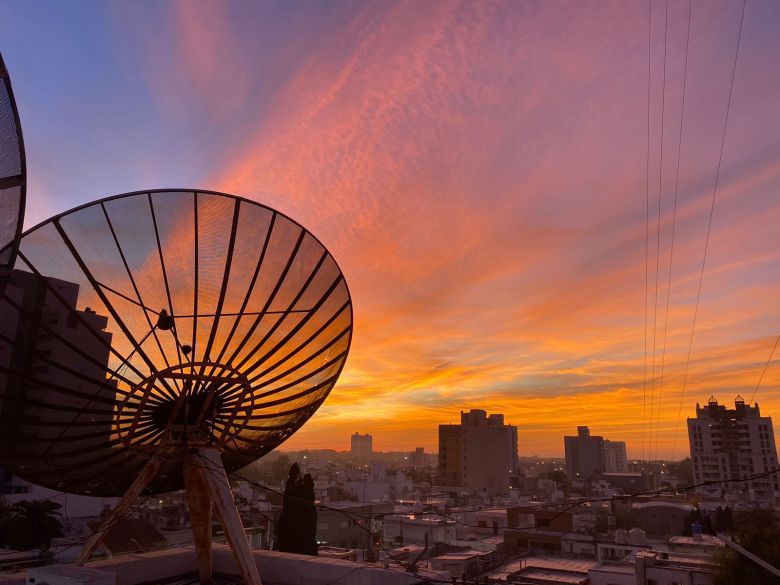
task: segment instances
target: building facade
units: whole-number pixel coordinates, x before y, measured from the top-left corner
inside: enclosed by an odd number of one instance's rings
[[[396,544],[400,546],[411,544],[427,544],[432,545],[436,543],[455,544],[456,538],[456,522],[437,514],[400,515],[402,514],[384,516],[383,525],[383,541],[386,545],[391,544]]]
[[[595,479],[601,476],[606,468],[604,440],[601,436],[591,436],[588,426],[577,426],[577,436],[565,436],[564,440],[567,475],[571,481],[578,480]]]
[[[78,311],[79,284],[52,278],[43,278],[25,271],[13,270],[8,279],[3,297],[0,301],[0,382],[5,400],[0,400],[0,454],[5,446],[20,445],[24,453],[12,452],[15,458],[25,457],[28,467],[51,458],[59,458],[63,464],[72,462],[69,458],[70,454],[84,453],[105,443],[111,437],[114,412],[108,409],[98,413],[96,404],[114,400],[117,386],[117,381],[106,377],[113,334],[107,331],[108,317],[100,315],[88,307]],[[84,424],[89,426],[89,433],[84,432]],[[91,411],[80,411],[91,406]]]
[[[473,409],[469,412],[461,412],[461,425],[439,425],[439,480],[444,485],[461,487],[476,490],[486,489],[494,493],[508,493],[510,476],[517,474],[519,465],[517,450],[518,446],[516,426],[504,423],[504,417],[501,413],[488,416],[485,410]]]
[[[706,406],[696,405],[696,417],[687,420],[694,479],[695,484],[710,481],[739,480],[700,488],[715,495],[732,495],[741,499],[775,501],[780,495],[780,478],[774,473],[761,478],[747,479],[753,476],[772,471],[777,468],[777,454],[771,417],[761,416],[758,404],[751,406],[737,395],[734,410],[720,404],[711,396]]]
[[[356,432],[351,437],[351,455],[358,457],[369,457],[373,454],[372,439],[372,435],[368,434],[362,435]]]
[[[629,473],[626,443],[622,441],[616,441],[604,440],[605,469],[605,473]]]
[[[423,447],[417,447],[414,452],[410,452],[408,456],[408,462],[409,466],[417,468],[421,468],[425,466],[426,462],[425,452]]]

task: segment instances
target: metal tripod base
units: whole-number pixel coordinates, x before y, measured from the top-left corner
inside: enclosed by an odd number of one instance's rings
[[[182,460],[187,499],[192,519],[193,540],[198,561],[199,576],[202,584],[209,585],[213,583],[212,572],[212,536],[211,529],[212,511],[215,509],[220,520],[244,581],[248,585],[262,585],[257,568],[251,553],[218,450],[212,447],[179,445],[166,447],[152,457],[109,516],[87,542],[75,564],[81,566],[87,562],[106,534],[118,523],[146,486],[156,475],[163,461],[172,457]]]

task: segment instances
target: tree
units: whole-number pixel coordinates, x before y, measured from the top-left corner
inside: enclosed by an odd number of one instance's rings
[[[282,551],[317,556],[316,532],[317,524],[317,514],[315,504],[314,480],[308,473],[301,477],[299,465],[295,462],[290,468],[285,487],[281,513],[276,526],[277,550]]]
[[[565,472],[561,470],[551,470],[545,474],[547,478],[559,484],[563,484],[568,482],[568,478]]]
[[[734,513],[733,520],[736,528],[732,539],[741,546],[773,566],[780,566],[780,530],[776,513],[772,510],[764,509],[756,509],[747,511]],[[780,580],[750,560],[730,549],[726,549],[717,556],[719,572],[715,579],[715,585],[779,585]]]
[[[731,531],[735,529],[735,525],[731,508],[727,507],[725,509],[719,506],[715,511],[714,522],[714,528],[718,531]]]
[[[685,486],[693,484],[693,469],[692,462],[690,457],[687,457],[679,462],[677,470],[677,476],[678,480],[681,484]]]
[[[4,523],[4,535],[7,546],[16,550],[28,550],[37,548],[48,549],[52,539],[63,535],[63,527],[59,518],[61,505],[51,501],[25,501],[16,502],[11,508],[10,513]]]
[[[327,499],[332,502],[337,501],[358,501],[358,499],[353,493],[348,491],[339,485],[332,485],[327,488]]]
[[[288,474],[288,470],[290,467],[290,460],[289,456],[285,454],[281,454],[272,462],[270,469],[270,481],[278,486]]]

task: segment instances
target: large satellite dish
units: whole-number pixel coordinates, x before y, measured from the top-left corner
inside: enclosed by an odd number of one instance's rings
[[[227,523],[218,501],[233,498],[208,483],[215,478],[227,485],[224,475],[262,457],[292,435],[326,399],[345,364],[352,333],[352,305],[346,282],[333,257],[313,235],[288,217],[255,202],[216,192],[175,190],[130,193],[97,201],[57,216],[25,232],[0,302],[0,465],[30,481],[66,492],[105,496],[123,495],[127,505],[141,493],[160,493],[187,487],[189,492],[205,493]]]
[[[21,126],[8,72],[0,53],[0,287],[1,289],[3,275],[13,266],[18,238],[21,232],[26,192],[26,163]]]

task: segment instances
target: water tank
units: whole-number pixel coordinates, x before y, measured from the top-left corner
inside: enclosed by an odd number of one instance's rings
[[[623,529],[617,529],[614,533],[615,543],[623,545],[627,544],[629,540],[629,536],[627,531]]]
[[[628,532],[629,540],[630,544],[636,546],[643,546],[647,544],[647,539],[645,531],[639,528],[633,528]]]

